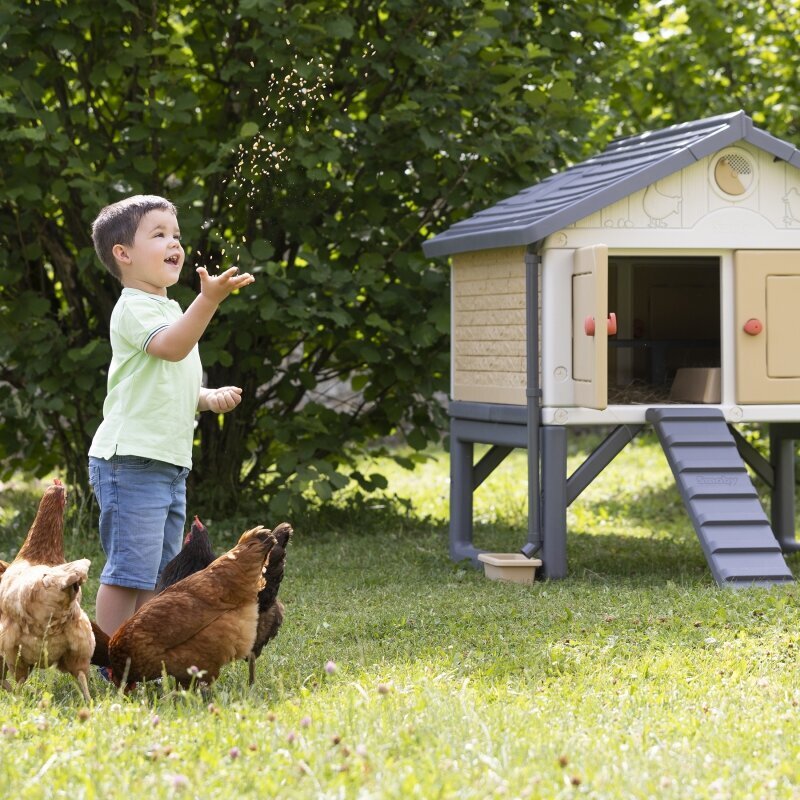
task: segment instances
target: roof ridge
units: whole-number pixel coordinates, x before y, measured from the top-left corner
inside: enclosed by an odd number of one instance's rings
[[[667,127],[635,134],[631,134],[613,139],[606,149],[610,149],[616,145],[631,140],[646,140],[650,141],[672,135],[676,132],[689,132],[703,128],[719,126],[724,124],[728,125],[735,120],[741,120],[743,128],[746,120],[753,124],[751,119],[744,110],[740,110],[697,120],[674,124]]]
[[[615,139],[601,152],[547,176],[542,180],[454,224],[448,229],[423,243],[423,250],[428,257],[480,249],[533,244],[593,213],[736,142],[744,141],[800,169],[800,150],[791,143],[780,139],[755,126],[751,118],[741,110],[683,123],[678,123],[662,129]]]

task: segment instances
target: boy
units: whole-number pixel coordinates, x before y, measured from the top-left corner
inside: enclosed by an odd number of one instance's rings
[[[201,388],[202,371],[197,344],[220,303],[233,291],[254,282],[250,274],[239,275],[235,267],[213,277],[199,266],[200,293],[184,313],[166,290],[177,283],[184,260],[175,205],[162,197],[139,194],[103,208],[92,225],[92,237],[98,257],[124,288],[109,321],[112,354],[103,419],[89,450],[89,478],[100,508],[100,537],[107,558],[96,600],[96,624],[110,636],[151,596],[160,571],[180,550],[186,513],[186,478],[190,469],[195,412],[209,410],[215,413],[229,412],[242,402],[240,387]]]

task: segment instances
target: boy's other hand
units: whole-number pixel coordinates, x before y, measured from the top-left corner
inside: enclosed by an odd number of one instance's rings
[[[217,414],[229,412],[235,408],[241,403],[242,397],[242,389],[238,387],[230,386],[214,389],[203,389],[201,395],[200,410],[207,410]]]
[[[254,282],[255,278],[249,273],[238,274],[238,267],[232,267],[217,275],[210,275],[205,267],[199,267],[195,270],[199,275],[201,284],[200,293],[206,298],[217,305],[223,301],[232,292]]]

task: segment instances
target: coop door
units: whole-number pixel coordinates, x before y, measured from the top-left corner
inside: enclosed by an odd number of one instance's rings
[[[736,397],[738,403],[800,403],[800,251],[752,251],[735,252],[735,335],[736,357]]]
[[[595,245],[576,250],[573,257],[572,290],[572,373],[575,389],[575,401],[578,406],[597,409],[605,409],[607,405],[607,377],[608,253],[606,245]]]

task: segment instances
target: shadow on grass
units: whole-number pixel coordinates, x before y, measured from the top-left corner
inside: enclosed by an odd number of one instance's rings
[[[690,525],[688,515],[677,486],[653,487],[643,485],[640,491],[618,497],[604,497],[595,499],[590,496],[581,496],[569,507],[573,509],[583,507],[593,515],[600,519],[623,519],[626,524],[657,529],[667,524],[681,523],[685,520]]]
[[[629,580],[655,582],[671,580],[680,582],[713,579],[699,542],[692,531],[689,535],[665,533],[648,537],[636,537],[617,534],[576,533],[568,536],[568,563],[571,577],[608,581]]]
[[[666,581],[716,584],[698,538],[687,517],[684,524],[680,521],[648,536],[580,530],[567,532],[567,580],[583,580],[613,583],[626,582],[644,583],[655,585]],[[524,532],[506,531],[501,534],[496,529],[476,534],[476,545],[497,552],[517,552],[524,539]],[[800,553],[785,554],[786,562],[796,579],[800,579]]]
[[[686,531],[664,531],[648,536],[638,536],[615,533],[603,533],[580,531],[569,531],[567,537],[567,557],[568,579],[582,579],[615,582],[622,580],[658,582],[669,580],[675,581],[713,579],[698,540],[687,520]],[[476,531],[475,543],[478,547],[496,552],[516,552],[525,540],[524,531]]]
[[[667,581],[714,584],[710,571],[676,486],[650,487],[645,484],[634,494],[599,498],[581,497],[567,510],[571,518],[567,538],[568,580],[651,583]],[[387,494],[379,496],[354,496],[345,503],[321,505],[291,519],[295,532],[295,547],[308,548],[308,556],[332,546],[346,562],[348,550],[357,552],[365,573],[358,579],[379,584],[394,579],[381,574],[380,568],[373,577],[368,575],[371,563],[399,559],[403,566],[394,578],[410,570],[442,575],[461,571],[467,564],[455,564],[449,559],[448,521],[435,520],[415,512],[408,501]],[[5,490],[0,515],[0,558],[11,560],[20,547],[36,513],[42,490],[28,487],[20,490]],[[104,558],[98,542],[96,508],[68,504],[65,541],[69,558],[87,557],[93,560],[92,576],[99,574]],[[473,536],[476,547],[495,552],[517,552],[527,538],[526,526],[502,520],[491,524],[475,523]],[[205,519],[218,555],[233,546],[243,531],[261,523],[271,528],[283,520],[243,516],[223,520]],[[800,552],[786,559],[792,570],[800,577]],[[323,570],[331,565],[317,563],[314,570]]]

